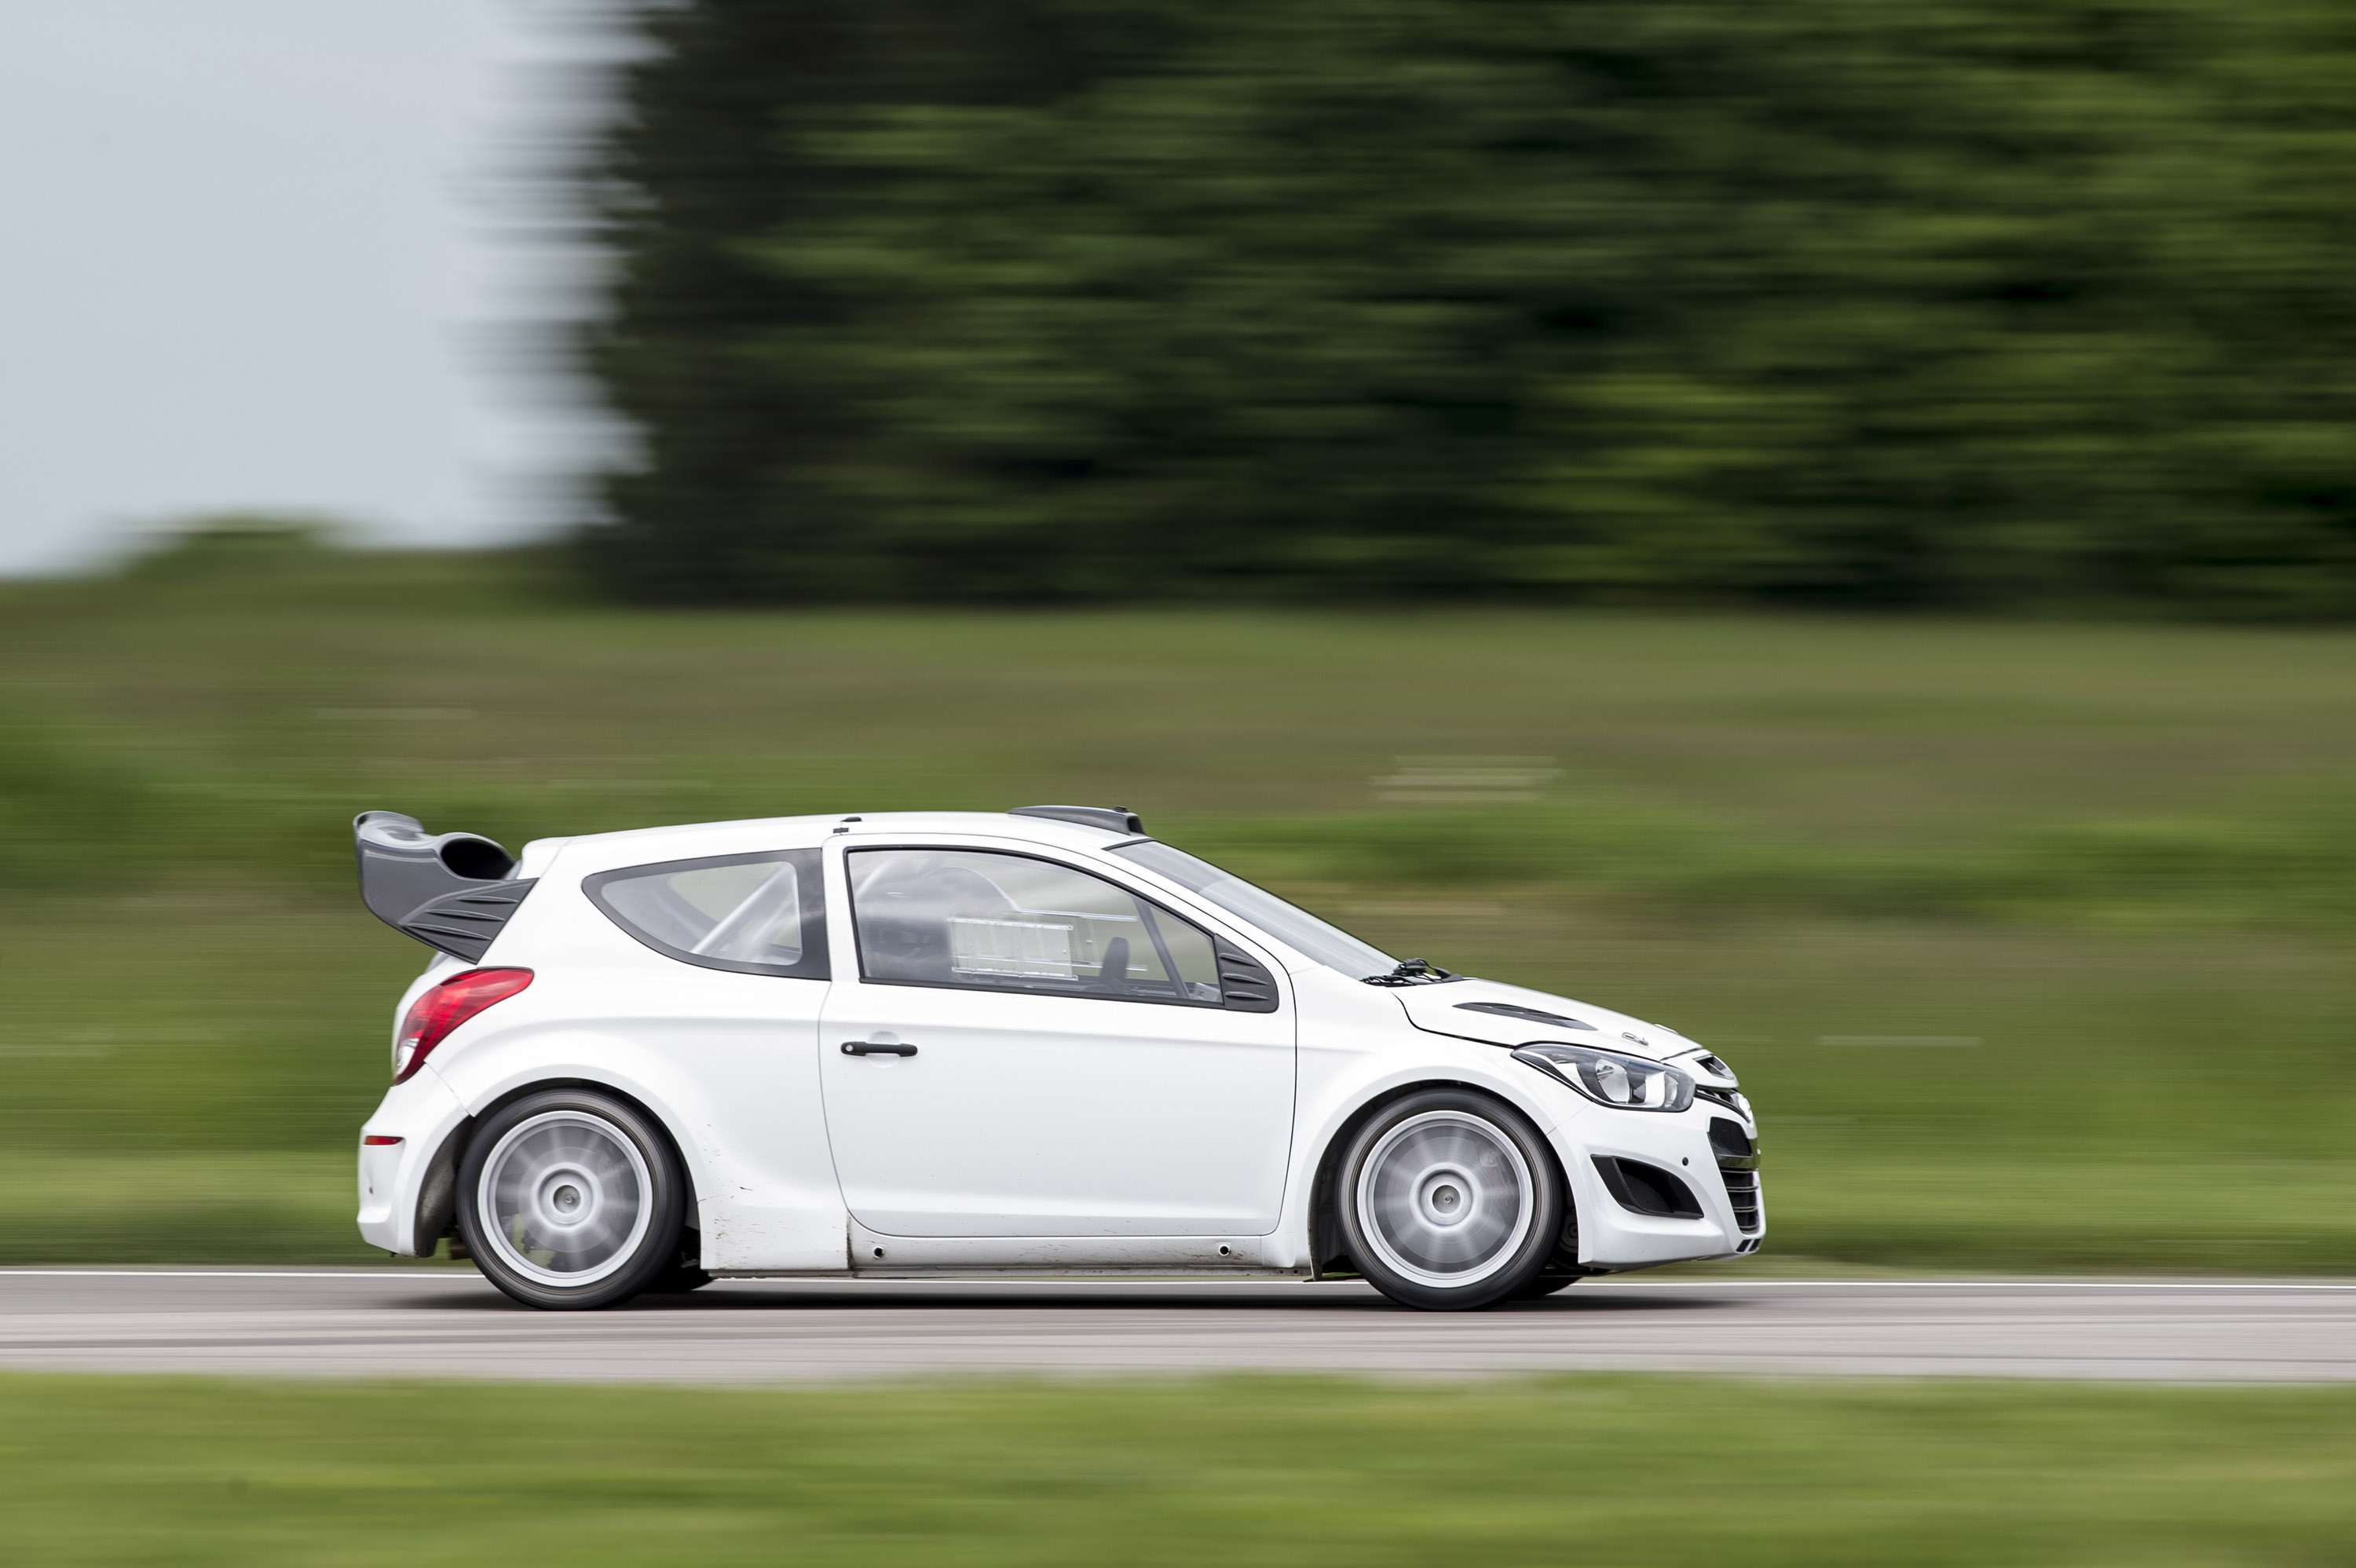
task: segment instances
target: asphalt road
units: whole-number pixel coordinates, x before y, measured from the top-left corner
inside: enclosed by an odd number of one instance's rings
[[[2238,1382],[2356,1381],[2356,1282],[2076,1282],[2019,1279],[1827,1281],[1709,1279],[1586,1281],[1552,1298],[1480,1314],[1434,1315],[1401,1311],[1359,1285],[1276,1282],[721,1282],[691,1296],[651,1298],[604,1314],[543,1314],[517,1307],[468,1271],[0,1270],[0,1366],[25,1369],[744,1383],[966,1373],[1168,1374],[1244,1369],[1447,1377],[1580,1369],[1796,1374],[1953,1375]]]

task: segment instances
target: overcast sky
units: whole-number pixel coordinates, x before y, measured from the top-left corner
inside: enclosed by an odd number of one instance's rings
[[[564,415],[559,387],[521,373],[510,326],[562,311],[581,269],[555,248],[533,243],[519,151],[582,116],[579,100],[556,91],[557,67],[594,57],[597,43],[553,24],[560,0],[22,0],[0,12],[0,574],[58,571],[120,548],[125,529],[222,508],[320,511],[354,518],[385,539],[422,542],[496,540],[545,526],[553,514],[547,478],[577,465],[604,437],[582,414]]]

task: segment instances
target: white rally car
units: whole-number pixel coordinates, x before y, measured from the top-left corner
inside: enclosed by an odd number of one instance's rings
[[[737,821],[533,841],[518,862],[490,840],[371,811],[355,824],[363,897],[374,913],[441,951],[401,1000],[390,1091],[362,1131],[359,1229],[372,1245],[423,1257],[444,1236],[511,1297],[544,1308],[595,1307],[717,1277],[1140,1273],[1360,1276],[1413,1307],[1467,1308],[1553,1291],[1584,1275],[1754,1252],[1764,1231],[1753,1115],[1725,1062],[1676,1031],[1569,999],[1403,962],[1143,831],[1125,809],[1042,805],[1000,815],[948,813]]]

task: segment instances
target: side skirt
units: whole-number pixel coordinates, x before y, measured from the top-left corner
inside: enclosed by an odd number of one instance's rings
[[[1058,1274],[1079,1272],[1255,1272],[1290,1275],[1299,1271],[1272,1268],[1266,1260],[1266,1237],[903,1237],[874,1232],[854,1221],[850,1226],[850,1264],[854,1275],[873,1275],[945,1270]]]
[[[891,1267],[880,1264],[857,1270],[849,1277],[840,1272],[748,1271],[729,1270],[712,1271],[714,1279],[756,1279],[809,1281],[857,1279],[878,1281],[1119,1280],[1150,1281],[1226,1279],[1244,1281],[1312,1283],[1311,1272],[1304,1268],[1147,1266],[1116,1267],[993,1267],[958,1265]]]

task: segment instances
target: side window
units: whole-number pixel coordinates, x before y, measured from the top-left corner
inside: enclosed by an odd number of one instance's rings
[[[1194,925],[1104,880],[1028,856],[963,850],[861,849],[846,856],[862,973],[868,979],[1217,1007],[1224,1001],[1212,939]]]
[[[730,971],[808,978],[829,976],[819,850],[808,849],[670,862],[601,873],[584,880],[584,887],[594,903],[627,933],[649,947],[687,963]]]

